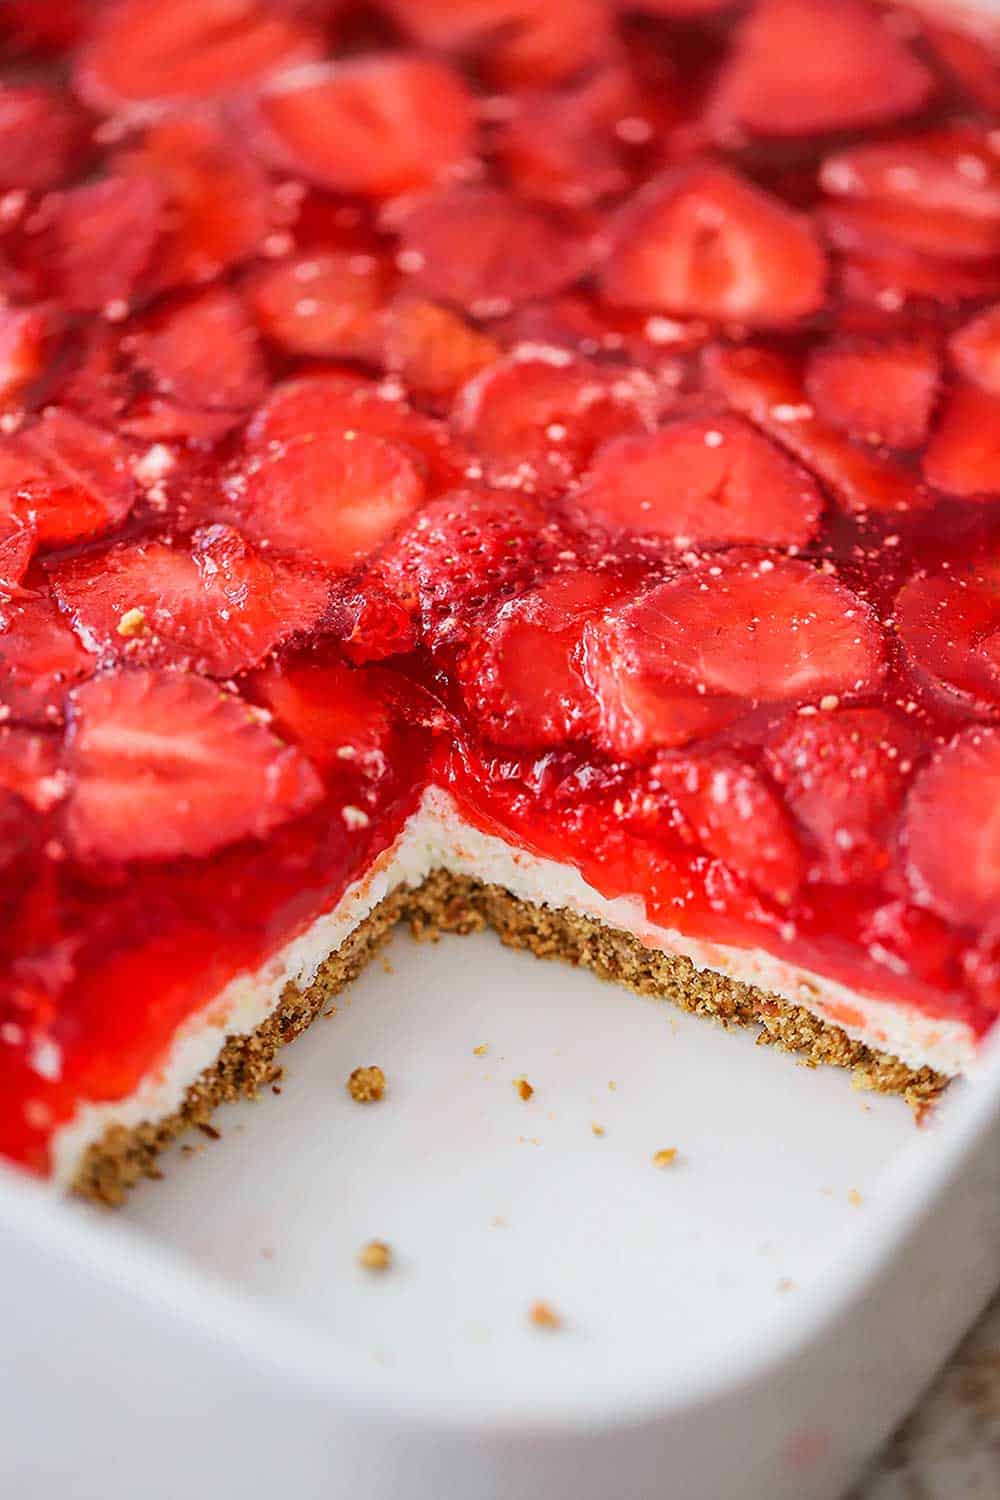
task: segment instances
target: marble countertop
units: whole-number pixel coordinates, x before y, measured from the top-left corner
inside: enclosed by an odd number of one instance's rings
[[[852,1493],[848,1500],[1000,1500],[1000,1298],[999,1294],[919,1404],[873,1465],[863,1482]]]

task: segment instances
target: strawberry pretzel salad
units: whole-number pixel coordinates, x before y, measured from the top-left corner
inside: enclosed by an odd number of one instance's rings
[[[0,33],[0,1155],[56,1183],[113,1203],[177,1133],[277,1076],[277,1056],[404,919],[421,935],[494,926],[506,941],[672,1001],[925,1106],[951,1076],[972,1070],[1000,1010],[1000,49],[950,16],[854,0],[5,0]]]

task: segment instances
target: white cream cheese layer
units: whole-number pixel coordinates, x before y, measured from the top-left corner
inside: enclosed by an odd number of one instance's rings
[[[54,1138],[52,1179],[63,1186],[71,1182],[83,1151],[114,1123],[129,1128],[177,1110],[191,1082],[215,1061],[228,1035],[251,1033],[272,1012],[288,980],[308,986],[320,966],[385,897],[400,884],[417,887],[432,870],[441,868],[497,885],[524,900],[593,917],[610,927],[632,934],[651,949],[687,956],[698,968],[716,971],[784,998],[843,1028],[849,1036],[892,1054],[914,1068],[926,1065],[949,1076],[974,1069],[978,1045],[971,1028],[958,1021],[931,1018],[908,1006],[872,999],[762,951],[702,942],[649,922],[641,897],[605,898],[587,884],[574,868],[524,852],[463,822],[448,794],[431,788],[395,843],[358,882],[348,888],[340,902],[256,972],[238,977],[180,1028],[163,1063],[124,1101],[85,1106]]]

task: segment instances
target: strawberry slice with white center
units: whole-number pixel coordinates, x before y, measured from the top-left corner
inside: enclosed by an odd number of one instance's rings
[[[246,290],[251,310],[263,332],[285,352],[314,357],[371,358],[379,343],[379,319],[385,299],[384,269],[373,256],[334,250],[300,253],[289,260],[258,270],[248,281]]]
[[[66,826],[71,846],[79,859],[121,862],[203,856],[246,838],[263,838],[277,827],[312,807],[322,796],[322,784],[305,756],[266,729],[250,706],[207,681],[181,672],[119,671],[92,679],[71,694],[72,720],[65,763],[74,781],[66,809]]]
[[[397,261],[414,286],[435,298],[456,303],[479,318],[502,316],[515,307],[552,294],[578,279],[588,267],[589,251],[581,238],[556,215],[496,187],[452,188],[423,198],[405,214],[401,226],[402,249]]]
[[[659,405],[654,384],[640,372],[618,370],[574,358],[562,350],[537,350],[531,345],[488,367],[459,393],[452,418],[458,430],[468,436],[491,481],[532,491],[563,487],[586,467],[597,448],[610,438],[652,426]]]
[[[713,109],[715,127],[723,135],[741,132],[782,137],[860,128],[890,120],[920,108],[934,91],[933,76],[891,27],[891,21],[865,0],[759,0],[738,34],[735,51],[723,71]]]
[[[51,572],[52,589],[85,646],[101,655],[149,665],[174,665],[225,678],[260,663],[288,638],[314,628],[329,605],[329,585],[321,574],[260,553],[231,528],[219,525],[196,532],[188,545],[156,539],[118,544],[105,553],[68,561]]]
[[[796,360],[772,350],[748,346],[711,351],[706,367],[711,382],[730,403],[796,457],[829,486],[845,511],[862,514],[869,510],[902,512],[929,504],[929,494],[902,465],[854,445],[844,434],[820,419],[806,392],[802,372]]]
[[[279,69],[323,55],[321,34],[294,18],[292,7],[278,7],[261,0],[200,0],[197,5],[177,5],[174,0],[123,0],[102,10],[91,42],[78,57],[75,82],[82,96],[97,108],[111,111],[151,103],[214,98],[241,90]]]
[[[575,74],[611,42],[611,15],[606,0],[388,0],[390,13],[412,38],[424,46],[472,56],[492,80],[504,87],[517,87],[557,81]]]
[[[987,309],[957,330],[949,340],[949,351],[953,362],[964,378],[993,395],[1000,396],[1000,305]]]
[[[56,187],[69,176],[77,162],[85,137],[85,118],[73,101],[59,89],[44,84],[27,83],[0,85],[0,191],[19,190],[38,192]]]
[[[61,407],[50,407],[34,422],[8,438],[0,438],[0,511],[34,526],[39,546],[61,545],[97,534],[125,520],[133,501],[135,489],[124,446],[115,435],[94,426]]]
[[[794,898],[804,874],[803,857],[789,817],[760,773],[731,753],[721,752],[708,756],[661,755],[650,773],[651,785],[667,794],[679,807],[697,842],[741,877],[781,905],[788,905]]]
[[[613,236],[611,254],[600,275],[602,295],[613,305],[660,310],[671,314],[763,327],[792,324],[823,306],[826,278],[826,255],[809,220],[725,166],[697,165],[672,170],[651,182],[623,212]]]
[[[782,786],[787,803],[811,837],[820,854],[818,877],[841,885],[878,879],[893,861],[890,839],[900,812],[917,745],[916,737],[901,718],[880,708],[854,708],[809,715],[795,714],[784,723],[767,747],[766,761],[773,778]]]
[[[29,723],[53,723],[61,721],[66,694],[73,685],[93,670],[95,660],[79,643],[51,600],[41,597],[5,605],[0,608],[0,703],[13,719]]]
[[[1000,396],[971,384],[957,384],[950,391],[923,457],[923,474],[930,484],[951,494],[971,499],[988,498],[1000,492]]]
[[[895,622],[909,661],[919,679],[945,695],[955,705],[978,712],[996,712],[1000,707],[1000,560],[986,558],[967,568],[911,578],[902,588],[896,600]]]
[[[562,744],[589,732],[594,720],[595,699],[580,670],[578,661],[585,622],[622,593],[623,584],[612,575],[573,571],[555,576],[532,590],[500,605],[493,615],[482,622],[457,662],[457,674],[465,700],[485,738],[500,744],[520,746]]]
[[[117,174],[149,180],[164,197],[168,209],[150,277],[161,288],[206,282],[257,252],[277,219],[276,195],[265,171],[242,145],[207,118],[168,118],[150,127],[139,144],[115,156]]]
[[[274,716],[274,728],[294,743],[328,781],[361,775],[377,779],[386,769],[394,720],[386,696],[378,691],[378,674],[336,663],[298,660],[259,672],[252,680],[253,691]]]
[[[615,751],[630,755],[656,745],[676,746],[727,722],[760,703],[804,702],[864,693],[876,688],[885,670],[882,633],[870,609],[836,578],[798,560],[735,550],[659,584],[587,628],[584,647],[585,671],[601,702],[601,740]]]
[[[629,530],[683,545],[693,543],[754,542],[781,546],[806,544],[817,531],[824,500],[810,476],[765,437],[740,418],[726,416],[713,419],[692,418],[672,421],[655,433],[617,439],[601,448],[574,499],[587,515],[612,528]]]
[[[500,358],[501,347],[487,334],[474,327],[453,309],[425,298],[404,294],[395,299],[387,314],[383,338],[383,358],[388,369],[398,372],[407,389],[433,402],[449,403],[461,386]]]
[[[261,400],[267,387],[266,371],[256,332],[238,295],[221,285],[202,292],[153,317],[130,338],[134,364],[149,377],[157,394],[177,405],[232,412],[234,423]]]
[[[905,449],[920,445],[926,436],[939,387],[940,365],[935,349],[925,341],[907,338],[874,342],[837,341],[813,350],[808,358],[804,386],[821,419],[844,431],[857,441]]]
[[[456,73],[440,61],[415,56],[371,54],[351,61],[311,66],[282,75],[258,96],[255,104],[258,148],[281,168],[303,175],[322,188],[383,198],[430,187],[470,158],[475,148],[475,117],[472,97]]]
[[[144,275],[149,269],[165,218],[165,197],[153,179],[141,176],[111,176],[77,187],[58,196],[48,206],[52,222],[45,233],[51,244],[51,259],[56,289],[61,301],[74,311],[123,313]]]
[[[916,898],[948,921],[977,926],[994,926],[1000,905],[1000,729],[975,726],[967,728],[936,754],[917,779],[908,798],[904,822],[907,873]]]

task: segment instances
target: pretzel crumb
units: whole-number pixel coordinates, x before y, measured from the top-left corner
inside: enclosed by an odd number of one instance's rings
[[[473,1055],[480,1057],[486,1056],[488,1052],[488,1044],[483,1043],[473,1048]]]
[[[562,1318],[548,1302],[543,1300],[537,1300],[531,1306],[528,1314],[530,1323],[537,1328],[552,1330],[556,1330],[562,1327]]]
[[[664,1148],[655,1152],[652,1158],[652,1164],[658,1168],[665,1168],[673,1165],[678,1156],[678,1148]]]
[[[591,1124],[591,1131],[595,1137],[603,1137],[606,1133],[604,1127],[595,1122]]]
[[[365,1270],[375,1272],[383,1272],[389,1269],[392,1263],[392,1251],[388,1244],[380,1240],[371,1240],[364,1245],[359,1253],[358,1264]]]
[[[535,1091],[533,1087],[524,1076],[522,1076],[514,1080],[514,1086],[520,1098],[526,1102],[532,1098]]]
[[[386,1090],[386,1080],[382,1069],[377,1064],[355,1068],[351,1073],[347,1082],[348,1091],[352,1099],[360,1103],[376,1102],[383,1098]]]
[[[856,1207],[863,1203],[863,1198],[860,1192],[856,1188],[851,1188],[848,1192],[847,1196],[849,1204]]]

